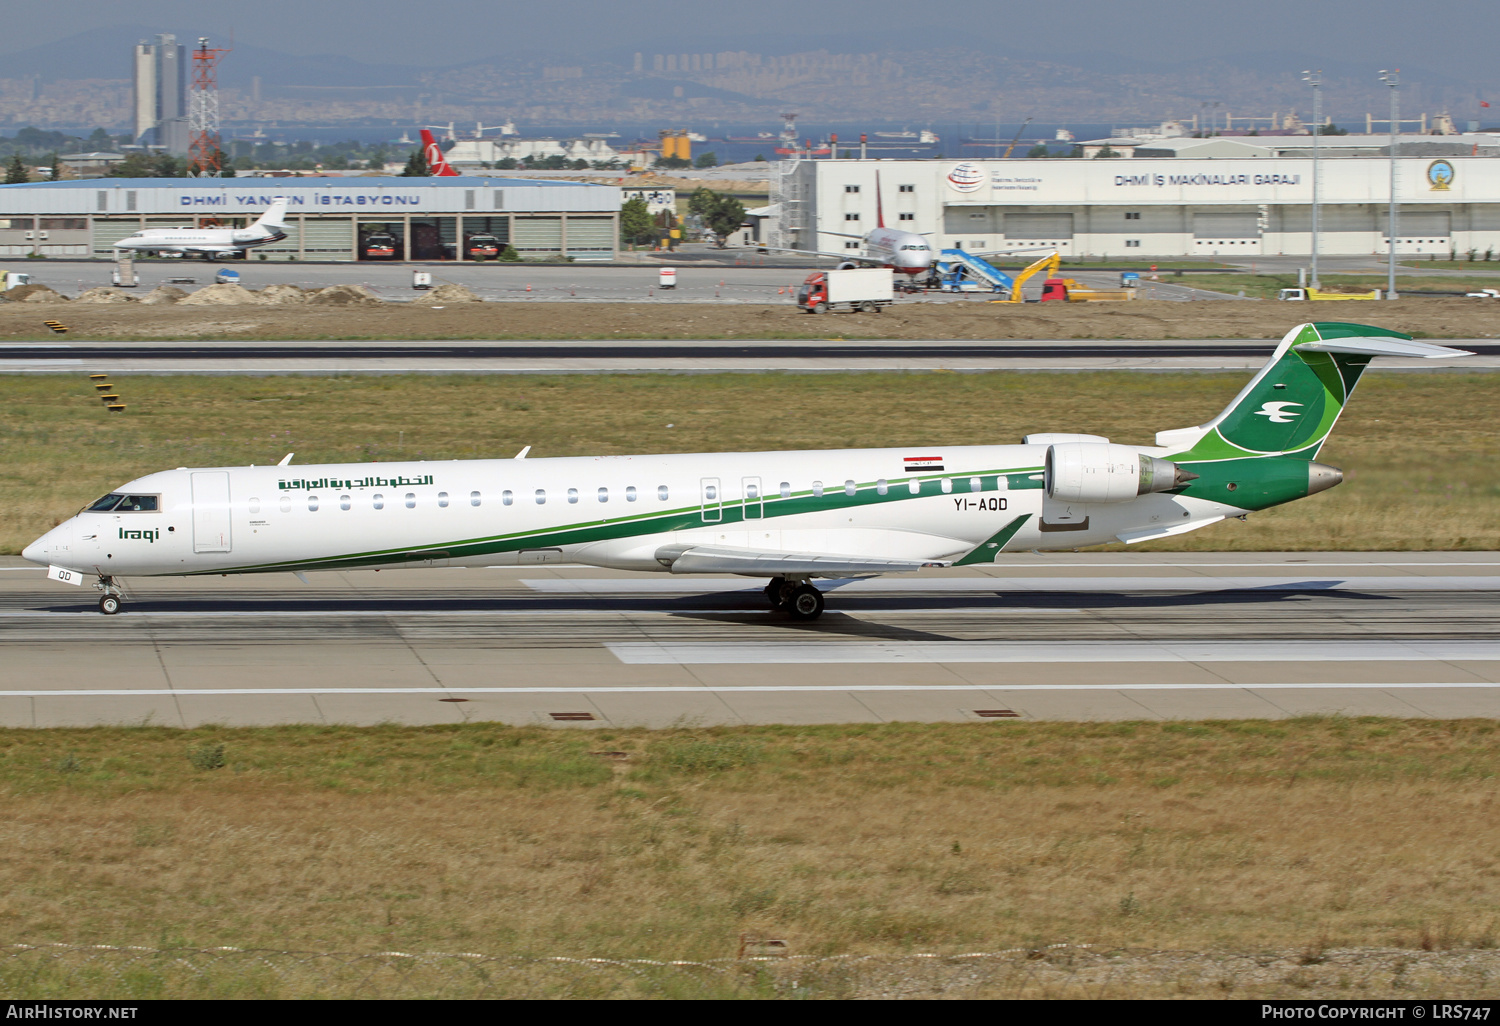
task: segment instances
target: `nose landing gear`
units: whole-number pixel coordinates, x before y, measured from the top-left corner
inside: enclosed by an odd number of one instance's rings
[[[811,621],[821,616],[825,607],[824,594],[804,579],[792,579],[777,577],[768,582],[765,592],[772,608],[786,611],[793,619]]]
[[[101,613],[105,615],[116,615],[122,607],[123,593],[119,586],[114,582],[112,577],[107,575],[101,575],[95,587],[104,593],[99,600],[99,608]]]

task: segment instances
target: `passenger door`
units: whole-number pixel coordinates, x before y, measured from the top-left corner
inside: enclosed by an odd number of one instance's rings
[[[193,538],[195,553],[229,553],[232,547],[229,474],[225,472],[192,472]]]

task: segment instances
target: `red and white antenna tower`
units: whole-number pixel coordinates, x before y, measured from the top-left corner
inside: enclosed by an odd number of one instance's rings
[[[199,176],[218,174],[222,170],[219,131],[220,123],[217,84],[217,61],[231,49],[209,49],[207,37],[198,37],[198,47],[193,52],[193,77],[189,119],[190,133],[189,160],[193,173]]]

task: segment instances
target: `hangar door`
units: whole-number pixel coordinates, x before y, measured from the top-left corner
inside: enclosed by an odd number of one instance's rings
[[[1451,212],[1446,210],[1404,210],[1399,211],[1397,226],[1400,237],[1404,239],[1417,238],[1448,238],[1451,234]],[[1386,231],[1386,226],[1382,224],[1382,231]]]
[[[1073,235],[1073,213],[1005,213],[1004,218],[1004,230],[1006,238],[1012,240],[1058,240],[1071,239]]]
[[[1194,233],[1195,238],[1204,239],[1259,239],[1261,235],[1259,224],[1259,214],[1253,210],[1245,212],[1225,212],[1195,213],[1193,217]]]

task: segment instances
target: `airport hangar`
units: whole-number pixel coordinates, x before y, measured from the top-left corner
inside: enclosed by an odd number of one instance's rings
[[[1056,248],[1064,257],[1305,256],[1311,253],[1313,160],[1304,158],[1133,158],[1114,159],[894,160],[821,159],[784,161],[772,177],[770,243],[791,248],[858,252],[862,243],[854,239],[877,225],[876,182],[879,177],[886,226],[929,234],[935,247],[980,252],[1013,248]],[[1500,249],[1500,158],[1426,156],[1397,158],[1398,253],[1439,255]],[[1325,157],[1319,161],[1319,252],[1324,255],[1385,254],[1391,170],[1388,157]]]
[[[522,257],[608,261],[617,254],[621,190],[614,186],[507,178],[308,177],[300,178],[93,179],[0,186],[0,257],[40,256],[114,259],[113,243],[146,227],[242,226],[254,220],[278,196],[288,197],[287,238],[250,251],[248,260],[351,261],[363,258],[362,236],[380,231],[395,237],[398,260],[464,260],[464,237],[484,233],[514,247]]]

